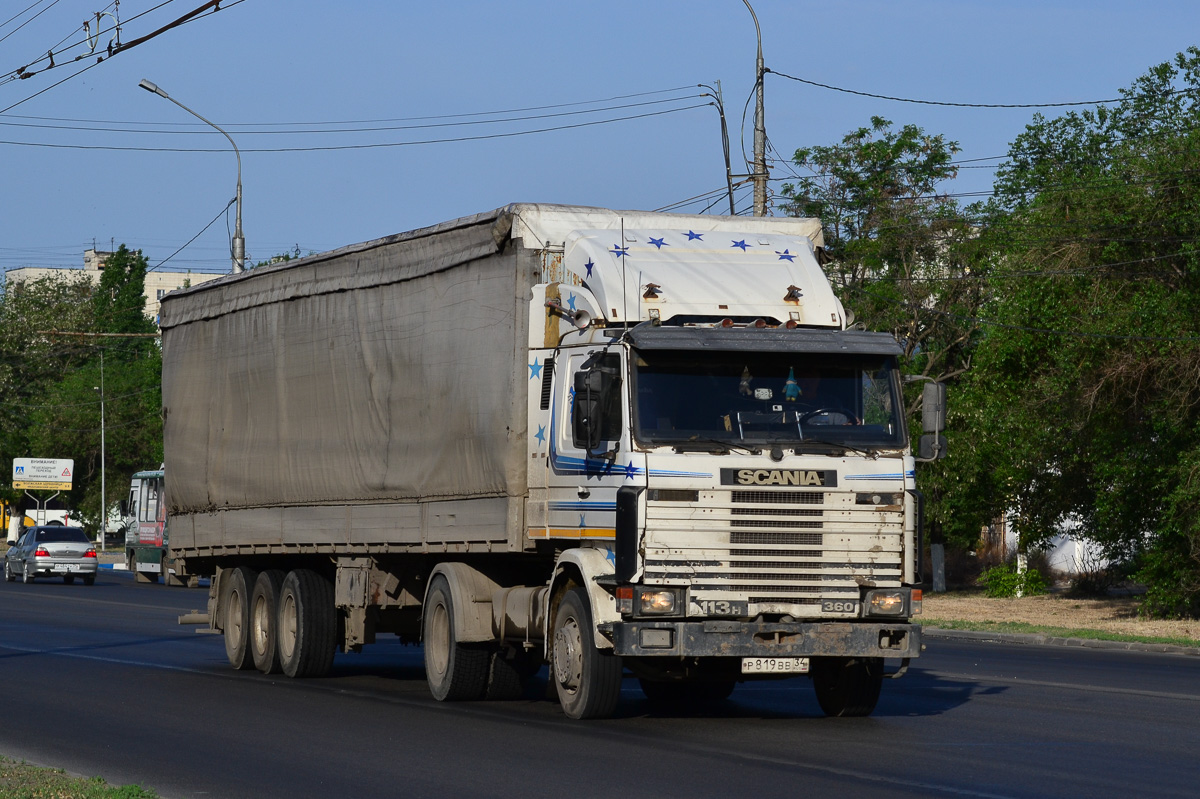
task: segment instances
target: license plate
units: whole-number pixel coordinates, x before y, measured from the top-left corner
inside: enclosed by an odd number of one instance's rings
[[[763,657],[761,658],[743,658],[741,670],[742,674],[782,674],[789,673],[796,674],[807,673],[809,669],[809,659],[802,657]]]
[[[82,570],[82,566],[75,564],[57,564],[52,569],[53,572],[57,573],[76,572]]]

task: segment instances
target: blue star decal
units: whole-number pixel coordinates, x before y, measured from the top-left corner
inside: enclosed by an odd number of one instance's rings
[[[632,479],[639,472],[638,468],[631,461],[624,469],[626,479]]]
[[[580,528],[584,528],[586,525],[585,520],[585,516],[582,514],[580,514],[580,518],[579,525]]]
[[[627,255],[628,247],[621,247],[617,245],[614,245],[613,249],[608,252],[619,258]]]
[[[665,243],[664,239],[665,237],[656,239],[652,237],[649,238],[649,243],[653,245],[658,249],[660,249],[664,246],[671,246]]]
[[[786,260],[790,262],[794,262],[796,254],[790,254],[789,250],[785,249],[782,253],[776,250],[776,254],[779,255],[779,260]]]
[[[543,425],[538,425],[538,430],[534,437],[538,440],[540,445],[544,445],[546,437],[546,427]]]
[[[696,233],[693,231],[689,230],[686,235],[689,241],[696,240],[703,240],[702,238],[703,234]]]
[[[749,248],[749,246],[744,239],[739,241],[733,241],[731,246],[735,248],[739,248],[745,251]]]
[[[576,295],[570,294],[568,301],[568,306],[571,311],[576,311]]]
[[[614,550],[610,548],[605,548],[605,557],[606,561],[615,567],[615,554]]]
[[[530,379],[539,378],[541,377],[541,372],[543,367],[539,362],[536,357],[534,364],[529,364],[528,367],[531,370]]]
[[[592,272],[595,265],[589,257],[589,260],[585,263],[586,275],[589,279],[592,275]]]

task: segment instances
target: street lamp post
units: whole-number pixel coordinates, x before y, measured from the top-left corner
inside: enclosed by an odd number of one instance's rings
[[[100,405],[100,461],[101,483],[100,522],[100,548],[102,552],[106,550],[106,543],[107,521],[108,516],[106,502],[105,467],[105,428],[103,350],[100,350],[100,386],[93,389],[99,393]]]
[[[240,151],[228,133],[217,125],[171,97],[163,90],[155,84],[143,78],[138,85],[146,90],[170,101],[215,129],[227,138],[233,148],[237,158],[238,170],[236,193],[236,220],[233,243],[232,262],[232,272],[237,273],[244,271],[245,257],[245,245],[242,230],[242,191]]]
[[[755,111],[753,180],[754,184],[753,205],[753,216],[766,216],[766,193],[768,177],[765,154],[765,139],[764,77],[765,71],[759,22],[749,0],[742,0],[751,14],[755,24],[757,40],[756,81],[756,106]]]

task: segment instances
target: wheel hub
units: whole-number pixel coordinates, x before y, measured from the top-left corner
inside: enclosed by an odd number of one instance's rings
[[[583,662],[582,651],[582,636],[578,623],[574,618],[569,618],[554,634],[554,662],[555,676],[560,688],[572,693],[578,690],[582,681]]]

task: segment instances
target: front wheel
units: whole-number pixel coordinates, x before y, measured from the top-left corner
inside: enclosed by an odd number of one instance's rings
[[[822,657],[812,659],[810,672],[818,701],[822,709],[828,716],[847,717],[869,716],[873,711],[880,695],[883,676],[883,658],[856,658]]]
[[[562,709],[568,717],[576,719],[601,718],[611,716],[619,698],[623,668],[620,657],[596,647],[589,601],[583,589],[576,587],[566,593],[558,607],[553,626],[551,660],[551,680],[557,691]]]

